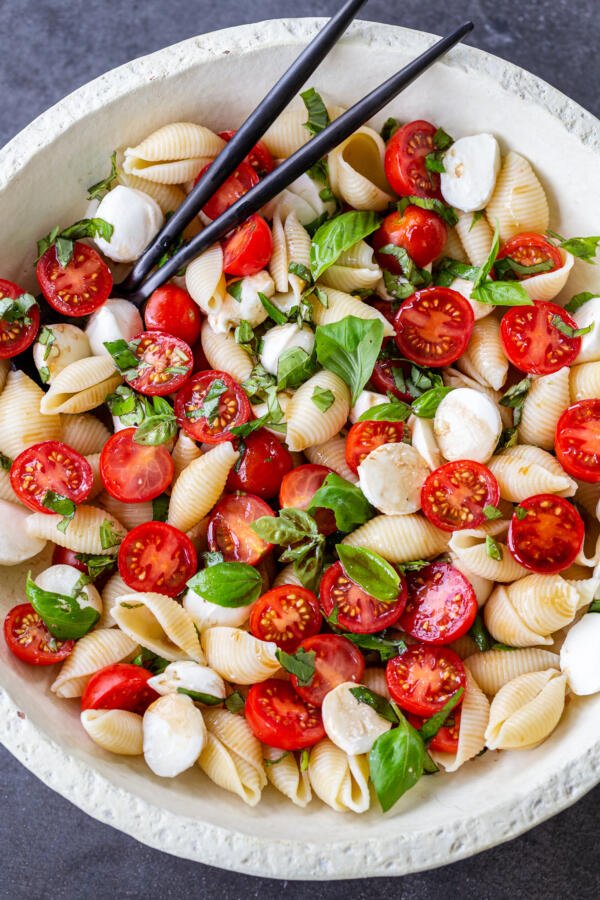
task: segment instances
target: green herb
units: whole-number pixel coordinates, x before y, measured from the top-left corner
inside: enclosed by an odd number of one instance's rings
[[[54,246],[57,261],[62,268],[66,267],[72,259],[75,241],[85,238],[93,238],[100,237],[110,242],[114,229],[113,225],[100,218],[87,218],[78,221],[61,231],[59,226],[55,227],[49,234],[37,242],[37,261],[50,247]]]
[[[245,703],[245,699],[239,690],[234,690],[225,700],[225,706],[231,713],[238,713],[244,710]]]
[[[300,771],[303,772],[307,771],[309,764],[309,753],[306,748],[302,750],[300,757]]]
[[[590,613],[600,613],[600,599],[594,599],[588,608],[587,612]]]
[[[598,295],[588,291],[586,291],[573,296],[571,300],[566,304],[564,308],[567,312],[571,313],[575,312],[591,299],[598,299]]]
[[[326,128],[330,123],[330,119],[325,105],[321,97],[313,87],[301,93],[300,96],[308,112],[308,119],[304,126],[312,135],[316,135]]]
[[[468,230],[470,232],[478,221],[484,217],[485,213],[485,209],[481,209],[474,212],[472,216],[471,222]]]
[[[400,588],[400,578],[396,570],[380,555],[364,548],[340,544],[335,547],[346,576],[356,583],[375,598],[383,602],[393,602],[397,601]]]
[[[485,541],[486,552],[489,557],[497,561],[501,561],[503,556],[501,546],[488,534]]]
[[[206,551],[201,554],[204,565],[208,567],[224,562],[224,557],[222,553],[218,551]]]
[[[479,268],[477,275],[474,281],[474,288],[477,289],[487,281],[496,260],[500,245],[499,226],[497,220],[496,222],[492,243],[488,256],[484,262]]]
[[[519,382],[511,387],[506,392],[499,400],[500,405],[513,409],[513,428],[516,429],[521,421],[523,407],[533,381],[532,377],[528,376]],[[516,434],[512,429],[505,429],[509,431],[508,440],[511,440],[514,434],[514,439],[513,443],[504,446],[513,446],[517,439]]]
[[[310,250],[312,280],[316,281],[330,266],[334,264],[341,254],[376,230],[380,223],[379,217],[373,212],[361,212],[353,211],[339,215],[320,226],[313,237]]]
[[[513,281],[488,281],[475,288],[470,295],[472,299],[491,305],[512,307],[517,306],[529,306],[534,305],[532,300],[519,282]]]
[[[114,341],[104,342],[104,346],[112,357],[115,364],[119,371],[127,377],[131,373],[137,373],[138,367],[140,361],[135,351],[137,348],[138,344],[134,342],[128,343],[123,339],[119,339]]]
[[[88,200],[96,199],[101,200],[105,194],[109,192],[118,176],[117,161],[116,163],[117,155],[116,150],[111,156],[111,170],[109,175],[104,179],[89,187],[88,190]]]
[[[123,536],[115,531],[111,522],[109,519],[105,519],[101,524],[99,528],[100,543],[103,550],[107,550],[117,546],[121,543]]]
[[[168,494],[164,493],[152,500],[152,520],[155,521],[165,522],[167,521],[170,499]]]
[[[190,697],[194,702],[198,702],[208,706],[214,706],[224,703],[224,698],[196,691],[182,687],[176,687],[176,693],[185,695]]]
[[[27,326],[31,325],[31,319],[28,313],[32,307],[37,305],[35,298],[30,293],[23,293],[14,299],[7,297],[0,299],[0,320],[10,323],[19,321]]]
[[[360,488],[344,479],[335,473],[330,473],[313,496],[307,511],[312,513],[321,508],[331,509],[334,513],[337,527],[340,531],[349,532],[370,519],[376,513],[365,497]]]
[[[56,342],[56,337],[54,333],[50,328],[43,326],[38,334],[36,342],[46,347],[42,360],[46,361],[50,354],[52,346]]]
[[[444,152],[451,146],[454,141],[442,128],[438,128],[433,137],[433,144],[436,149],[427,154],[425,158],[425,166],[428,171],[439,173],[444,173],[445,169],[443,160]]]
[[[401,126],[401,124],[399,120],[393,117],[389,117],[384,123],[380,132],[380,134],[384,142],[387,143],[393,135]]]
[[[51,375],[50,370],[46,367],[41,367],[39,370],[40,381],[41,380],[43,384],[47,384],[50,380]]]
[[[319,160],[308,169],[306,174],[312,179],[319,181],[324,184],[329,184],[329,170],[327,160],[323,158]]]
[[[327,211],[325,211],[322,213],[313,220],[304,226],[310,237],[313,238],[316,233],[319,229],[325,222],[329,221],[330,217]]]
[[[78,560],[86,565],[89,576],[93,579],[97,578],[108,570],[113,568],[116,564],[116,560],[115,556],[107,555],[101,555],[78,553],[76,556]]]
[[[426,198],[411,195],[403,198],[398,202],[397,207],[398,211],[402,214],[409,205],[416,206],[422,209],[435,212],[449,227],[455,226],[458,221],[458,216],[453,208],[436,198]]]
[[[377,634],[356,634],[343,632],[343,636],[363,650],[378,652],[383,663],[403,653],[408,647],[402,639],[389,639]],[[337,613],[337,607],[333,608]]]
[[[134,434],[134,441],[139,444],[156,446],[169,442],[177,435],[178,425],[173,409],[165,398],[155,395],[151,400],[151,412],[137,428]]]
[[[440,710],[424,722],[420,729],[420,733],[423,740],[427,742],[431,741],[443,726],[452,711],[462,699],[464,692],[464,688],[460,687],[449,699]]]
[[[227,285],[227,292],[237,303],[241,302],[241,298],[243,286],[243,278],[235,281],[231,282]]]
[[[502,518],[502,514],[501,510],[497,507],[493,505],[487,505],[483,507],[483,512],[486,519],[491,520]]]
[[[316,363],[313,356],[309,355],[305,350],[299,347],[293,347],[283,352],[279,358],[277,370],[277,391],[289,388],[297,388],[312,376],[316,370]]]
[[[316,653],[312,650],[310,651],[300,648],[293,654],[289,654],[279,648],[276,652],[277,658],[283,668],[288,672],[296,677],[300,687],[309,686],[315,674],[315,665]]]
[[[593,330],[595,323],[593,322],[583,328],[574,328],[567,323],[564,322],[560,315],[552,315],[551,323],[556,329],[569,338],[577,338],[589,333]]]
[[[370,775],[379,801],[384,812],[390,809],[398,799],[419,781],[424,771],[426,755],[425,745],[421,736],[400,713],[398,726],[379,736],[373,745],[369,755]]]
[[[265,310],[267,311],[268,315],[276,324],[281,325],[286,324],[287,320],[286,315],[279,310],[266,296],[263,292],[258,292],[258,297]]]
[[[503,450],[508,449],[516,445],[518,441],[518,430],[516,426],[503,429],[493,454],[500,454]]]
[[[600,236],[577,237],[566,239],[555,232],[548,230],[547,235],[558,241],[560,247],[574,256],[587,262],[593,264],[600,240]]]
[[[314,518],[307,512],[294,508],[283,508],[277,517],[263,516],[251,524],[251,528],[265,541],[287,547],[280,557],[280,562],[293,562],[295,572],[304,586],[314,591],[318,585],[324,561],[324,548],[325,538],[319,531]]]
[[[417,287],[428,286],[431,282],[431,274],[425,269],[419,268],[414,262],[404,247],[394,245],[390,243],[380,248],[378,253],[393,256],[399,264],[403,274],[409,284],[413,286],[413,292]]]
[[[480,614],[478,613],[469,631],[469,635],[473,640],[480,652],[485,652],[490,649],[492,643],[492,639],[484,624],[483,620]]]
[[[236,328],[234,333],[235,341],[241,345],[249,345],[255,338],[255,334],[253,328],[247,320],[241,320],[240,324]]]
[[[272,760],[267,758],[263,758],[263,763],[266,769],[270,767],[277,764],[290,755],[290,751],[284,751],[280,756]]]
[[[392,705],[386,698],[372,691],[369,688],[362,686],[350,688],[350,693],[355,697],[358,702],[368,705],[381,717],[395,725],[399,721]]]
[[[145,648],[142,648],[140,653],[132,660],[132,664],[149,670],[153,675],[162,674],[169,664],[169,661],[155,654],[151,651]]]
[[[312,283],[312,278],[310,270],[302,264],[293,261],[289,263],[288,270],[289,273],[294,274],[307,283],[310,284]]]
[[[378,319],[363,320],[353,316],[348,316],[340,321],[327,325],[317,326],[315,334],[315,346],[317,359],[322,366],[340,376],[351,389],[352,404],[355,404],[371,374],[382,344],[384,332],[383,323]]]
[[[412,560],[398,565],[398,567],[403,574],[407,572],[415,571],[419,571],[424,568],[430,565],[430,562],[426,560]]]
[[[221,397],[228,389],[225,383],[220,378],[215,378],[212,382],[209,389],[203,398],[202,405],[197,409],[186,412],[187,417],[195,420],[203,418],[210,422],[217,416],[221,403]]]
[[[42,505],[57,514],[64,517],[57,525],[57,529],[63,533],[65,533],[76,512],[76,506],[74,502],[68,498],[53,491],[47,490],[42,500]]]
[[[133,390],[130,386],[123,384],[117,387],[114,393],[110,395],[106,398],[106,402],[112,415],[120,418],[122,423],[128,427],[141,425],[145,418],[153,414],[154,408],[151,404],[149,398],[144,397]]]
[[[441,385],[433,388],[423,393],[421,396],[414,400],[411,406],[413,414],[421,418],[433,419],[440,404],[444,398],[454,388]]]
[[[319,410],[324,413],[332,406],[335,401],[335,396],[331,390],[322,388],[316,385],[311,396],[312,401]]]
[[[29,572],[27,578],[25,592],[28,600],[46,625],[51,634],[59,641],[77,640],[90,631],[101,616],[92,606],[81,606],[78,600],[79,592],[75,597],[46,591],[36,585]]]
[[[383,275],[385,288],[387,292],[393,299],[402,301],[408,298],[414,293],[416,289],[414,285],[408,281],[401,275],[396,275],[384,268]]]
[[[477,267],[453,259],[449,257],[445,257],[437,264],[433,280],[436,285],[447,287],[451,285],[454,279],[460,278],[466,280],[475,281],[479,271]]]
[[[509,256],[495,260],[494,269],[497,277],[502,280],[509,280],[514,276],[524,275],[529,276],[542,273],[547,272],[553,269],[554,265],[553,261],[549,259],[544,260],[539,263],[530,265],[523,265],[516,260]]]
[[[0,467],[6,471],[10,471],[13,463],[13,460],[9,457],[2,453],[0,453]]]
[[[227,608],[236,608],[247,606],[258,598],[262,592],[262,577],[256,568],[245,563],[239,562],[222,562],[210,566],[197,573],[186,583],[188,587],[208,602]]]
[[[527,510],[520,506],[514,508],[513,514],[516,516],[517,520],[522,521],[528,514]]]
[[[388,421],[392,422],[401,421],[406,421],[410,416],[412,411],[410,406],[400,401],[392,401],[390,402],[377,405],[368,409],[358,417],[358,421]]]

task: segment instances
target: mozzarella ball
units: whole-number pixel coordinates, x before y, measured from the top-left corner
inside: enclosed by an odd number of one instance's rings
[[[459,138],[444,155],[443,161],[445,172],[441,173],[440,182],[441,192],[446,203],[465,212],[473,212],[484,208],[493,194],[500,165],[500,151],[498,143],[493,135],[485,133]]]
[[[315,340],[313,331],[307,326],[301,328],[295,323],[289,323],[271,328],[263,337],[260,355],[260,361],[265,370],[271,374],[277,375],[280,356],[287,351],[298,348],[303,350],[310,356],[313,351]]]
[[[177,693],[179,688],[224,699],[226,695],[226,688],[223,679],[209,667],[201,665],[193,661],[179,660],[169,664],[163,672],[149,679],[148,684],[158,693],[162,695],[173,693]]]
[[[322,708],[323,725],[330,740],[347,754],[354,755],[369,753],[376,739],[391,729],[391,723],[384,719],[370,706],[361,702],[351,693],[351,689],[358,686],[353,682],[343,682],[327,693],[323,701]]]
[[[363,390],[357,399],[349,414],[349,420],[354,424],[364,412],[372,408],[389,402],[387,396],[368,390]]]
[[[261,293],[270,298],[274,292],[274,283],[268,272],[263,270],[254,275],[243,278],[241,286],[240,299],[236,300],[232,295],[226,294],[225,299],[217,312],[208,316],[208,321],[213,331],[217,333],[225,333],[233,329],[243,320],[247,321],[252,327],[259,325],[267,318],[267,312],[257,294]]]
[[[600,361],[600,297],[595,297],[590,299],[579,308],[572,316],[576,323],[578,329],[586,328],[590,325],[594,325],[589,333],[582,335],[581,340],[581,349],[576,359],[576,364],[587,362]]]
[[[587,695],[600,691],[600,613],[587,613],[568,632],[560,651],[560,668],[567,676],[569,687],[577,695]]]
[[[471,388],[456,388],[444,397],[437,410],[434,419],[434,432],[439,449],[446,460],[451,461],[462,459],[474,460],[483,463],[487,462],[493,454],[502,430],[502,423],[499,411],[495,403],[483,393]]]
[[[52,565],[34,578],[37,586],[46,591],[67,596],[72,596],[76,585],[82,575],[81,571],[70,565],[64,564]],[[83,587],[78,595],[77,601],[81,608],[90,607],[102,614],[102,601],[99,593],[92,583]]]
[[[433,428],[433,420],[412,415],[408,421],[412,436],[412,446],[419,454],[423,459],[429,468],[433,470],[443,464],[443,459],[437,444]]]
[[[198,630],[202,632],[212,627],[220,626],[239,627],[243,625],[249,617],[252,605],[237,607],[224,607],[208,601],[191,589],[188,589],[183,598],[183,607],[191,616]]]
[[[33,357],[34,363],[44,382],[48,384],[64,369],[70,364],[92,355],[88,338],[83,330],[76,326],[65,323],[46,326],[41,330],[36,341],[33,346]],[[41,336],[46,343],[40,342]]]
[[[101,201],[95,215],[111,224],[114,230],[109,242],[100,236],[94,239],[98,249],[110,259],[119,262],[133,262],[139,258],[146,247],[159,231],[164,223],[164,217],[158,203],[142,191],[121,185],[116,185]]]
[[[182,694],[170,693],[153,702],[148,708],[143,718],[143,750],[146,763],[155,774],[162,777],[175,777],[195,764],[206,743],[207,731],[201,712],[194,704],[190,697]]]
[[[429,473],[429,469],[420,455],[412,446],[404,443],[391,443],[382,445],[371,451],[358,467],[359,486],[368,501],[381,512],[387,515],[402,515],[416,512],[421,507],[420,496],[422,486]]]
[[[133,303],[123,299],[110,299],[99,309],[91,315],[86,329],[86,333],[93,356],[109,355],[104,343],[123,339],[128,342],[141,333],[144,329],[141,315]]]
[[[5,566],[16,565],[32,558],[42,551],[46,544],[46,540],[31,536],[27,532],[26,523],[32,513],[23,507],[11,502],[0,500],[0,565]]]

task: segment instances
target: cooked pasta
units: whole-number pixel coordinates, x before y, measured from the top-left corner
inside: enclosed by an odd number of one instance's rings
[[[110,436],[110,432],[102,422],[92,414],[83,414],[79,415],[61,415],[61,439],[67,445],[83,455],[100,453],[104,445]]]
[[[340,430],[348,418],[350,406],[350,392],[344,381],[336,374],[327,370],[322,370],[310,378],[296,391],[286,409],[286,419],[287,425],[286,442],[290,450],[300,451],[314,443],[321,444],[333,438]],[[334,398],[327,409],[323,409],[314,402],[314,393],[321,394],[328,391]]]
[[[487,317],[479,320],[475,323],[470,341],[466,351],[457,362],[457,366],[464,372],[480,384],[499,390],[505,382],[508,370],[508,361],[503,350],[498,321],[492,317]]]
[[[181,430],[178,437],[172,452],[172,456],[175,468],[173,479],[174,483],[183,470],[191,463],[202,455],[202,452],[195,441]]]
[[[112,574],[104,586],[101,593],[102,603],[102,612],[101,617],[97,625],[98,628],[110,628],[117,624],[112,615],[112,610],[122,596],[131,593],[131,589],[123,580],[118,571]]]
[[[588,399],[600,398],[600,361],[596,361],[574,366],[570,369],[569,387],[572,402]]]
[[[99,554],[106,554],[111,552],[111,548],[104,548],[102,541],[101,528],[105,524],[114,536],[117,542],[125,535],[125,529],[111,514],[97,507],[81,505],[77,508],[73,517],[64,531],[57,527],[63,516],[53,514],[33,513],[27,517],[26,530],[30,536],[52,541],[60,546],[78,553]]]
[[[97,497],[97,504],[121,522],[123,526],[129,530],[139,525],[152,519],[153,511],[151,502],[128,503],[118,500],[106,491],[105,491]]]
[[[567,677],[552,667],[544,671],[524,674],[512,680],[502,687],[491,702],[489,723],[485,735],[487,747],[491,749],[524,749],[534,747],[548,736],[554,729],[560,720],[564,707]]]
[[[329,739],[325,738],[311,748],[309,758],[308,773],[312,790],[321,800],[333,809],[340,812],[352,811],[358,813],[364,812],[369,808],[370,802],[368,782],[369,768],[366,756],[350,756],[334,745]]]
[[[501,240],[505,241],[519,233],[526,232],[537,232],[543,234],[547,231],[549,224],[549,213],[548,202],[543,188],[528,161],[514,151],[509,151],[503,161],[502,167],[497,179],[494,193],[486,208],[487,219],[492,227],[498,222]]]
[[[289,564],[280,570],[273,582],[272,586],[277,587],[281,585],[290,585],[301,586],[302,582],[296,573],[292,564]]]
[[[296,805],[302,808],[306,807],[313,797],[307,771],[302,769],[295,753],[263,745],[263,751],[265,762],[265,769],[268,781],[281,793],[289,799]]]
[[[357,210],[384,210],[392,200],[385,176],[383,164],[385,148],[382,138],[372,129],[366,126],[362,126],[328,155],[329,173],[332,190],[335,195]]]
[[[572,622],[580,602],[580,596],[577,590],[559,575],[530,574],[509,585],[497,587],[484,607],[484,617],[487,628],[497,641],[516,647],[526,647],[552,644],[552,633]]]
[[[73,414],[86,412],[97,407],[104,402],[106,398],[120,383],[122,379],[110,357],[106,356],[96,356],[73,362],[59,373],[54,379],[48,391],[40,402],[40,411],[46,415],[61,413]]]
[[[182,472],[173,487],[167,522],[182,531],[188,531],[204,517],[214,505],[223,491],[229,472],[239,457],[238,451],[234,449],[231,443],[221,443],[192,462]]]
[[[186,196],[185,192],[178,186],[150,181],[146,179],[124,172],[122,168],[118,176],[118,183],[131,188],[142,191],[147,194],[158,203],[163,214],[172,213],[178,208]]]
[[[481,266],[486,260],[491,250],[494,232],[484,217],[477,217],[472,213],[461,213],[456,226],[456,230],[469,261],[473,266]]]
[[[482,578],[492,581],[503,582],[510,582],[522,577],[528,572],[513,558],[506,545],[500,538],[506,531],[507,523],[501,520],[497,520],[479,528],[471,529],[464,529],[453,533],[448,545],[452,553],[471,571]],[[494,540],[496,558],[490,554],[486,539],[488,536]]]
[[[50,689],[60,697],[68,698],[81,696],[91,675],[103,667],[128,660],[134,656],[138,648],[138,643],[120,630],[111,628],[92,631],[78,640],[73,650],[62,666]]]
[[[372,667],[367,667],[362,678],[362,683],[371,690],[389,700],[391,696],[389,692],[385,675],[385,669],[383,669]]]
[[[544,493],[554,493],[560,496],[572,497],[576,490],[576,482],[570,478],[555,458],[551,454],[540,448],[532,446],[518,445],[504,451],[490,460],[489,467],[499,483],[501,496],[507,500],[517,503],[533,495]]]
[[[219,244],[215,244],[197,257],[189,264],[186,270],[186,287],[189,294],[207,316],[217,314],[221,309],[225,301],[226,293],[225,277],[223,273],[223,252]]]
[[[466,685],[464,698],[460,708],[460,720],[457,751],[453,754],[445,752],[433,751],[431,755],[436,763],[441,766],[448,772],[453,772],[484,749],[486,742],[486,730],[488,726],[490,715],[490,703],[468,666],[465,666],[466,674]]]
[[[262,790],[267,780],[263,764],[261,747],[243,718],[223,710],[206,711],[205,718],[208,733],[206,743],[198,759],[198,765],[214,783],[238,796],[248,805],[253,806],[259,802]]]
[[[373,259],[373,249],[364,241],[360,241],[348,250],[343,252],[338,258],[335,264],[330,267],[321,277],[320,282],[330,288],[349,293],[353,291],[373,290],[382,277],[382,272],[379,266]]]
[[[129,593],[120,597],[112,609],[112,615],[119,628],[133,640],[162,657],[171,661],[189,658],[201,663],[206,661],[192,620],[187,611],[171,598],[157,593],[146,592],[144,593]]]
[[[384,336],[391,336],[395,333],[393,327],[377,309],[342,291],[329,286],[325,291],[329,302],[326,307],[317,299],[313,299],[312,303],[314,320],[317,325],[325,325],[335,323],[349,316],[365,319],[379,319],[384,325]]]
[[[347,466],[345,451],[345,439],[340,435],[336,435],[326,442],[305,448],[304,453],[309,462],[314,464],[326,466],[348,481],[355,483],[358,481],[358,476]]]
[[[209,666],[227,680],[239,684],[251,684],[266,680],[275,674],[281,666],[276,655],[276,647],[275,643],[260,640],[240,629],[222,626],[208,628],[202,634],[202,644]]]
[[[240,382],[245,381],[251,373],[253,366],[251,356],[235,340],[233,335],[228,333],[215,333],[206,320],[202,325],[201,338],[202,348],[209,364],[216,370],[225,371]]]
[[[180,184],[194,178],[220,151],[225,145],[224,141],[207,128],[193,123],[180,122],[165,125],[144,139],[138,146],[125,149],[123,168],[125,173],[145,180],[169,185]]]
[[[82,726],[92,741],[106,751],[120,755],[135,756],[143,754],[143,739],[142,716],[133,712],[117,709],[88,709],[81,712],[80,718]]]
[[[554,299],[561,291],[565,286],[570,273],[574,264],[574,256],[563,249],[558,250],[563,262],[561,267],[553,271],[535,274],[525,279],[521,283],[523,288],[532,299],[546,301]]]
[[[483,691],[489,695],[495,695],[503,686],[517,677],[532,672],[538,672],[552,668],[559,669],[559,656],[551,651],[529,647],[524,649],[502,650],[489,650],[482,653],[475,653],[466,658],[468,668]]]
[[[0,451],[12,460],[30,446],[44,440],[60,440],[61,428],[60,418],[56,415],[41,415],[40,406],[44,393],[24,372],[17,370],[9,373],[3,390],[0,396]]]
[[[401,563],[416,559],[432,558],[448,548],[448,535],[417,514],[408,515],[376,516],[343,539],[342,543],[352,546],[360,546],[380,554],[390,563]]]
[[[556,372],[543,376],[534,380],[523,404],[521,421],[519,425],[519,439],[525,444],[534,445],[548,451],[553,450],[557,423],[561,415],[570,404],[569,387],[569,367],[563,367]]]

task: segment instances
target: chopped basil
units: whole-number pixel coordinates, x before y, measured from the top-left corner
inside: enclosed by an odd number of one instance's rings
[[[101,524],[99,528],[100,543],[103,550],[107,550],[117,546],[122,542],[122,535],[118,533],[113,529],[113,525],[109,519],[105,519]]]
[[[47,360],[50,354],[52,346],[56,342],[56,337],[54,333],[50,328],[43,326],[40,331],[36,339],[37,343],[41,344],[46,348],[44,352],[43,359],[45,361]]]
[[[324,413],[332,406],[335,401],[335,396],[331,390],[322,388],[318,386],[315,386],[311,397],[312,401],[319,410]]]
[[[63,269],[71,262],[75,241],[85,238],[91,238],[100,237],[107,241],[110,241],[114,230],[113,225],[100,218],[87,218],[78,221],[61,231],[58,225],[48,234],[37,242],[37,261],[50,247],[55,246],[56,259]]]
[[[140,361],[135,351],[138,345],[133,342],[129,343],[122,339],[112,341],[104,342],[104,346],[112,357],[115,364],[119,371],[126,376],[132,372],[136,372]]]
[[[312,239],[310,254],[312,280],[316,281],[330,266],[334,264],[341,254],[379,228],[380,218],[372,211],[353,211],[344,213],[326,222],[318,228]]]
[[[306,174],[312,179],[319,181],[324,184],[329,184],[329,171],[328,164],[326,159],[321,159],[308,169]]]
[[[148,649],[142,648],[140,653],[132,660],[132,664],[142,667],[150,671],[154,675],[161,674],[169,664],[169,661],[155,654]]]
[[[100,617],[99,612],[89,605],[81,606],[77,599],[82,590],[78,590],[75,596],[70,596],[43,590],[32,580],[30,572],[27,577],[25,592],[28,600],[46,625],[51,634],[59,641],[77,640],[90,631]]]
[[[238,713],[244,710],[245,702],[244,697],[239,690],[234,690],[225,700],[225,706],[231,713]]]
[[[312,376],[316,370],[316,362],[313,356],[309,355],[305,350],[299,347],[293,347],[283,352],[279,358],[277,370],[277,391],[288,388],[297,388]]]
[[[308,113],[308,118],[304,126],[309,131],[311,135],[316,135],[326,128],[330,123],[330,119],[325,105],[319,93],[313,88],[310,88],[300,94],[302,100]]]
[[[497,454],[516,445],[518,441],[518,430],[516,426],[512,426],[514,427],[503,429],[493,454]]]
[[[399,120],[393,117],[389,117],[384,123],[381,129],[380,134],[386,144],[401,126],[401,124]]]
[[[224,557],[222,553],[218,551],[206,551],[201,554],[203,563],[207,567],[213,566],[224,562]]]
[[[164,493],[152,500],[152,520],[155,521],[166,522],[168,515],[170,498],[168,494]]]
[[[287,316],[283,313],[268,299],[264,293],[258,291],[258,297],[265,310],[267,311],[269,317],[278,325],[284,325],[287,321]]]
[[[398,712],[398,725],[377,738],[369,754],[370,776],[379,801],[384,812],[389,810],[401,796],[417,783],[423,774],[427,755],[423,739],[416,729],[412,727],[402,714]]]
[[[101,180],[88,188],[88,200],[96,199],[101,200],[105,194],[109,192],[118,176],[117,161],[116,163],[117,155],[116,150],[111,156],[111,169],[110,173],[105,179]]]
[[[228,389],[225,383],[220,378],[215,378],[211,384],[209,389],[205,395],[201,406],[197,409],[190,410],[186,412],[186,417],[195,420],[203,418],[209,421],[213,420],[219,411],[222,396]]]
[[[29,310],[34,306],[38,306],[35,298],[30,293],[24,293],[13,299],[9,297],[3,297],[0,301],[0,319],[9,323],[19,321],[28,326],[32,323],[29,314]]]
[[[475,211],[472,215],[471,223],[468,230],[471,231],[476,223],[482,218],[484,217],[485,213],[485,209]]]
[[[533,305],[533,301],[519,282],[515,281],[486,281],[473,289],[471,294],[471,298],[479,302],[499,306],[528,306]]]
[[[569,338],[577,338],[589,333],[593,330],[595,323],[593,322],[586,327],[577,329],[564,322],[560,315],[557,314],[552,316],[551,323],[556,329]]]
[[[436,267],[436,272],[434,276],[434,284],[446,287],[450,286],[454,279],[459,278],[466,280],[475,281],[479,271],[478,267],[473,266],[445,256]]]
[[[343,636],[363,650],[377,652],[383,662],[385,662],[404,652],[408,647],[402,639],[389,639],[377,634],[356,634],[343,632]],[[337,612],[337,607],[333,608]]]
[[[314,591],[317,588],[323,566],[325,537],[319,533],[318,527],[313,517],[305,511],[294,508],[283,508],[277,517],[265,516],[254,521],[250,526],[263,540],[286,547],[280,558],[280,562],[293,562],[295,572],[304,586]]]
[[[600,241],[600,236],[577,237],[566,239],[555,232],[548,230],[547,235],[557,241],[560,247],[574,256],[589,263],[593,263]]]
[[[276,650],[276,655],[282,667],[288,672],[296,677],[300,687],[309,686],[315,674],[315,664],[316,654],[314,650],[308,651],[300,647],[294,654],[290,654],[280,649]]]
[[[208,602],[227,608],[236,608],[247,606],[258,598],[262,592],[262,577],[256,568],[245,563],[237,562],[222,562],[210,566],[197,573],[187,583],[188,587]]]
[[[439,173],[445,172],[445,168],[443,162],[444,152],[453,144],[454,140],[442,128],[438,128],[433,137],[433,144],[436,149],[427,154],[425,158],[425,166],[428,171]]]
[[[546,272],[553,270],[554,264],[551,259],[547,259],[535,264],[529,265],[523,265],[516,260],[509,256],[495,260],[494,269],[497,276],[500,280],[510,280],[514,276],[522,275],[529,276]]]
[[[410,406],[400,401],[392,401],[378,405],[368,409],[358,417],[358,421],[388,421],[392,422],[401,421],[406,421],[410,416],[412,411]]]
[[[501,546],[490,535],[486,535],[485,546],[488,557],[497,561],[501,561],[503,557]]]
[[[239,325],[236,328],[234,333],[235,341],[241,345],[250,345],[255,338],[255,334],[253,328],[247,320],[241,320]]]
[[[378,253],[392,256],[399,264],[403,274],[407,281],[413,288],[413,293],[415,288],[429,285],[431,282],[431,274],[425,269],[419,268],[414,262],[404,247],[394,245],[390,243],[380,248]]]
[[[123,424],[129,427],[134,426],[138,426],[143,422],[145,418],[153,414],[154,408],[151,404],[149,399],[135,392],[130,386],[123,384],[117,387],[114,393],[110,395],[106,398],[106,402],[112,415],[120,418]]]
[[[384,268],[383,275],[385,288],[388,294],[395,300],[404,300],[411,296],[416,290],[413,284],[406,280],[400,275],[395,275]]]
[[[41,367],[39,370],[40,381],[41,380],[43,384],[47,384],[50,380],[51,375],[50,370],[46,367]]]
[[[235,281],[231,282],[227,285],[227,292],[237,303],[241,302],[241,298],[243,286],[243,278]]]
[[[317,326],[315,334],[315,347],[317,359],[322,366],[340,376],[351,389],[352,404],[355,404],[371,374],[381,348],[384,332],[383,323],[378,319],[365,320],[352,316],[348,316],[340,321],[327,325]]]
[[[151,400],[152,411],[137,428],[134,434],[134,441],[139,444],[156,446],[169,442],[177,435],[178,425],[173,409],[165,398],[155,395]]]
[[[594,599],[591,604],[588,608],[587,612],[590,613],[600,613],[600,599]]]
[[[424,568],[431,564],[426,560],[413,560],[398,565],[398,567],[403,574],[407,572],[415,571],[419,571]]]
[[[516,506],[513,511],[513,514],[516,516],[517,520],[523,520],[528,514],[527,510],[520,506]]]
[[[449,227],[455,226],[458,221],[458,216],[453,208],[436,198],[426,198],[411,195],[403,198],[398,202],[397,207],[398,211],[402,214],[409,205],[416,206],[422,209],[435,212]]]
[[[425,392],[421,396],[414,400],[411,406],[413,412],[417,417],[430,419],[434,417],[437,410],[444,397],[454,388],[446,386],[437,386]]]
[[[375,514],[375,510],[367,500],[359,487],[344,479],[335,473],[330,473],[313,496],[307,511],[312,514],[321,508],[331,509],[335,516],[336,526],[340,531],[349,532],[368,521]]]
[[[304,772],[308,769],[309,763],[309,753],[306,748],[302,750],[300,757],[300,772]]]
[[[182,687],[176,687],[176,693],[182,694],[190,697],[194,702],[198,702],[208,706],[214,706],[224,703],[224,698],[196,691]]]
[[[0,453],[0,467],[6,471],[10,471],[13,463],[13,460],[9,457],[2,453]]]
[[[350,693],[355,697],[358,702],[363,703],[371,707],[380,716],[395,725],[399,722],[398,717],[391,703],[384,697],[364,686],[350,687]]]
[[[474,289],[478,288],[486,282],[494,265],[499,249],[500,243],[499,228],[498,221],[496,224],[491,247],[488,256],[484,262],[479,268],[477,275],[474,281]]]
[[[457,691],[451,696],[441,709],[424,722],[420,729],[420,733],[424,741],[428,742],[431,741],[443,726],[452,711],[462,699],[464,692],[464,687],[459,687]]]
[[[99,555],[79,553],[76,556],[78,560],[86,565],[90,578],[95,579],[108,570],[113,568],[116,564],[116,557],[113,555]]]
[[[478,612],[468,633],[474,642],[479,652],[484,652],[490,649],[492,643],[492,639],[484,624],[483,620],[480,614]]]
[[[400,589],[400,578],[397,571],[380,555],[364,548],[338,544],[336,550],[346,576],[356,583],[372,596],[383,602],[393,602],[397,601]]]
[[[76,506],[74,502],[68,498],[53,491],[47,490],[42,500],[42,505],[57,514],[63,516],[62,520],[57,525],[57,529],[63,533],[65,533],[76,512]]]
[[[312,278],[310,270],[305,266],[303,264],[291,261],[288,267],[288,272],[297,276],[310,285],[312,282]]]
[[[497,507],[493,505],[487,505],[483,508],[483,512],[486,519],[491,520],[502,518],[502,511]]]
[[[506,392],[500,399],[499,404],[513,409],[513,428],[517,428],[521,421],[523,406],[530,389],[533,382],[532,377],[528,376],[519,382],[511,387]],[[511,432],[506,439],[510,439],[514,436],[511,429],[506,430]],[[513,443],[504,446],[513,446],[516,441],[516,430]]]
[[[575,312],[591,299],[599,299],[599,294],[586,291],[573,296],[571,300],[566,304],[564,308],[567,312],[571,313]]]

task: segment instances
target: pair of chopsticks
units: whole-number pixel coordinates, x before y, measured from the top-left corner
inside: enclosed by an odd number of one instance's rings
[[[350,108],[270,173],[176,253],[160,268],[152,270],[158,260],[250,151],[296,94],[347,28],[366,0],[348,0],[330,20],[265,97],[223,149],[198,183],[148,246],[125,280],[115,288],[118,296],[127,298],[139,306],[158,288],[186,264],[218,241],[253,214],[365,123],[473,29],[473,22],[467,22],[439,41]]]

